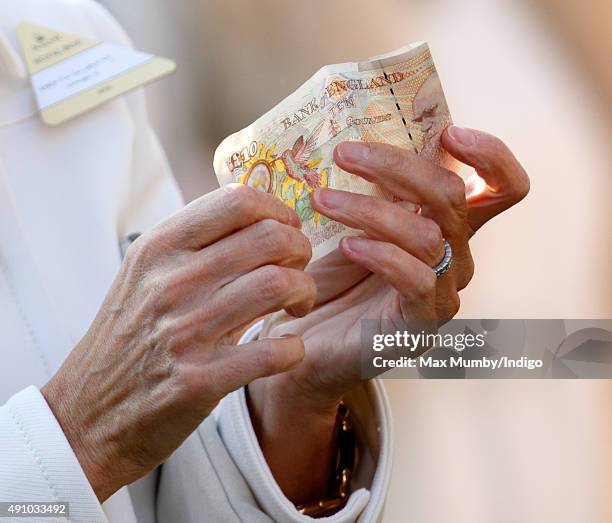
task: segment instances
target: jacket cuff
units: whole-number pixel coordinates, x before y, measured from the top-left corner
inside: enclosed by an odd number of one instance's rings
[[[375,522],[381,519],[391,471],[391,426],[389,406],[382,384],[376,381],[366,382],[354,395],[347,396],[356,430],[358,446],[363,457],[356,473],[358,484],[344,508],[324,521],[331,523],[358,522]],[[264,512],[273,520],[280,523],[314,521],[314,519],[299,513],[277,484],[261,450],[252,424],[247,404],[245,388],[228,395],[221,403],[215,413],[219,432],[229,453],[239,469]],[[256,338],[261,327],[257,325],[247,331],[241,342],[245,343]]]
[[[69,518],[71,522],[96,523],[106,523],[105,514],[60,426],[39,390],[32,385],[15,395],[4,405],[0,407],[0,500],[8,502],[69,502]]]

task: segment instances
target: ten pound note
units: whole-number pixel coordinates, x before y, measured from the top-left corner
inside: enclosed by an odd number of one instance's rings
[[[381,188],[339,168],[333,162],[333,149],[340,141],[351,140],[386,143],[412,150],[423,157],[449,168],[453,165],[452,159],[440,146],[440,135],[451,119],[439,78],[427,44],[423,42],[409,45],[391,53],[372,58],[368,61],[325,66],[296,91],[248,127],[226,138],[215,151],[214,168],[221,186],[237,182],[274,195],[296,210],[302,221],[302,230],[312,243],[314,260],[336,248],[341,238],[358,232],[313,211],[309,195],[320,186],[389,198]]]

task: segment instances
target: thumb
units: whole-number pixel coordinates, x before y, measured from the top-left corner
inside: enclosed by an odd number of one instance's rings
[[[451,155],[460,161],[474,168],[480,180],[468,180],[468,208],[471,214],[470,219],[475,230],[487,221],[520,201],[528,194],[530,186],[529,177],[519,162],[502,140],[485,132],[453,125],[446,129],[441,136],[441,144]]]

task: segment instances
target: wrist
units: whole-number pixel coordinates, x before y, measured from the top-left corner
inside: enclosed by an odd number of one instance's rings
[[[338,407],[342,398],[341,396],[318,397],[314,398],[306,395],[291,380],[277,379],[273,377],[256,380],[247,387],[247,395],[250,413],[257,436],[265,442],[274,439],[284,438],[288,435],[295,436],[298,432],[305,439],[312,435],[319,435],[335,427]]]
[[[312,387],[303,383],[289,372],[267,378],[259,379],[248,387],[251,391],[274,412],[282,412],[288,417],[296,416],[317,419],[324,419],[335,418],[338,406],[344,395],[344,391],[338,390],[330,391],[320,387]]]
[[[338,408],[341,398],[306,398],[290,381],[269,379],[256,380],[248,386],[247,394],[252,421],[260,446],[272,473],[285,496],[297,505],[327,496],[332,478],[336,451],[337,419]]]
[[[110,497],[116,489],[109,482],[110,475],[104,472],[91,452],[91,447],[85,440],[88,432],[85,427],[80,426],[76,413],[80,411],[73,407],[70,401],[70,389],[62,386],[61,381],[56,375],[46,384],[41,389],[41,393],[60,426],[86,477],[96,496],[101,503]]]

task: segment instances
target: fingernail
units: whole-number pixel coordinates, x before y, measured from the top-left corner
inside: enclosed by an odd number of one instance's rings
[[[345,204],[347,195],[344,192],[322,188],[317,190],[314,194],[315,201],[324,207],[331,209],[336,209],[341,207]]]
[[[346,247],[351,251],[358,253],[365,251],[367,248],[367,241],[359,237],[345,237],[344,240],[346,243]]]
[[[467,147],[473,146],[476,142],[476,138],[475,134],[472,130],[462,127],[453,125],[448,128],[448,133],[452,139],[461,145]]]
[[[353,142],[342,142],[336,146],[336,154],[340,160],[349,163],[359,163],[367,161],[371,150],[369,143],[352,141]]]

